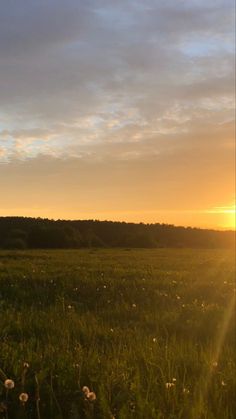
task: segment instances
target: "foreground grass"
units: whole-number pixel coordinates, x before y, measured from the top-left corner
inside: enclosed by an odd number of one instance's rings
[[[234,261],[232,252],[217,250],[160,249],[156,250],[99,250],[0,252],[0,324],[1,336],[0,355],[1,379],[10,378],[15,381],[15,389],[7,391],[0,382],[0,416],[11,419],[26,418],[56,419],[109,418],[129,419],[206,418],[233,418],[236,410],[235,395],[234,319],[232,315],[235,289],[234,276]],[[86,401],[81,390],[86,385],[98,396],[95,402]],[[28,403],[20,403],[18,397],[21,392],[29,393]],[[22,367],[25,362],[29,363],[29,368]]]

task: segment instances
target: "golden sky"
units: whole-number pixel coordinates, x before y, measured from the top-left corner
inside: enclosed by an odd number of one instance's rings
[[[18,215],[73,219],[87,218],[147,222],[163,222],[173,224],[228,229],[235,225],[234,97],[234,2],[230,0],[136,1],[121,0],[116,2],[106,0],[84,1],[73,0],[63,1],[49,0],[36,2],[2,2],[0,12],[0,215]]]

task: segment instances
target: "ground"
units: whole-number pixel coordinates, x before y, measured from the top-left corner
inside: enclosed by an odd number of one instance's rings
[[[193,418],[220,419],[233,418],[236,410],[235,395],[235,363],[234,304],[235,300],[234,263],[234,253],[228,250],[154,249],[99,249],[84,250],[36,251],[0,251],[0,326],[1,334],[0,357],[0,417],[12,418],[71,419],[89,418],[146,419]],[[15,388],[7,390],[4,385],[6,378],[14,380]],[[88,386],[93,396],[97,400],[90,400],[82,390],[83,386]],[[19,400],[20,393],[26,393],[30,396],[25,404]]]

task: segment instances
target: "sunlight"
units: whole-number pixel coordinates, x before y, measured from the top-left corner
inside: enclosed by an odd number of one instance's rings
[[[211,214],[215,214],[222,215],[223,219],[223,223],[222,227],[223,227],[227,229],[231,229],[235,230],[236,226],[236,205],[234,204],[226,206],[218,206],[213,208],[206,211],[206,213]]]

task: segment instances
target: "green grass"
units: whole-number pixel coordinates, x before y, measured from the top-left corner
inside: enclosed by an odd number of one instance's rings
[[[233,307],[235,290],[233,252],[221,250],[158,249],[152,250],[109,250],[101,250],[0,252],[0,328],[1,334],[0,357],[1,377],[0,389],[0,417],[9,419],[28,418],[54,419],[111,418],[127,419],[182,418],[186,419],[215,418],[219,419],[234,418],[236,410],[235,395],[235,343]],[[97,394],[96,402],[86,401],[81,390],[84,384]],[[7,393],[2,382],[6,377],[15,380],[15,388]],[[23,406],[17,398],[22,391],[29,393],[29,400]],[[30,363],[27,371],[23,367],[24,362]],[[166,383],[173,383],[172,387],[166,388]]]

